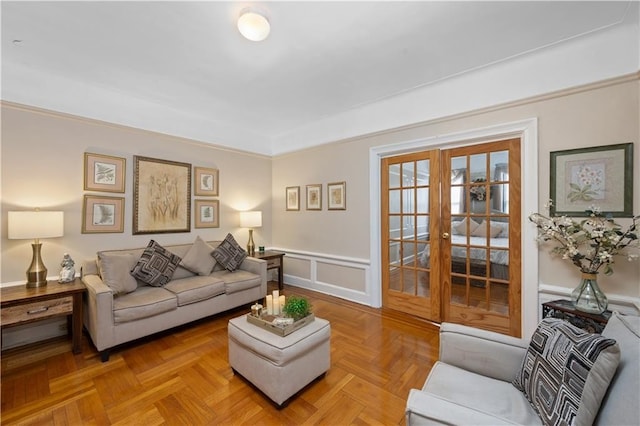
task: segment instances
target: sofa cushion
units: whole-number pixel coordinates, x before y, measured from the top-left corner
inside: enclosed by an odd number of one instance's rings
[[[224,282],[225,294],[231,294],[251,288],[261,286],[261,277],[254,273],[242,270],[237,270],[233,272],[230,272],[226,270],[212,272],[212,276]]]
[[[163,287],[176,295],[178,299],[178,306],[182,306],[211,298],[225,293],[225,284],[220,280],[212,276],[195,276],[187,278],[172,280]]]
[[[181,258],[163,247],[155,241],[151,240],[146,248],[143,252],[139,260],[131,272],[133,276],[150,285],[156,287],[165,285],[172,277],[174,272],[181,260]]]
[[[130,272],[137,262],[137,257],[130,253],[119,253],[97,252],[97,263],[100,277],[105,284],[113,291],[115,295],[125,294],[136,290],[138,285],[136,279],[132,276]]]
[[[113,314],[115,323],[122,323],[136,320],[160,314],[172,310],[177,309],[177,297],[172,293],[162,288],[145,286],[139,288],[134,292],[129,293],[114,299],[114,303]]]
[[[212,271],[217,261],[211,255],[214,249],[197,235],[197,237],[192,246],[182,258],[181,265],[192,272],[202,276],[208,276]]]
[[[216,249],[212,253],[212,255],[216,261],[222,265],[225,269],[232,272],[236,270],[247,256],[247,252],[241,247],[237,243],[233,236],[229,233]]]
[[[513,382],[514,386],[523,392],[542,419],[544,424],[562,424],[591,425],[594,421],[602,400],[618,365],[620,354],[619,347],[614,339],[608,339],[597,334],[591,334],[560,319],[546,318],[541,321],[533,335],[521,368]]]

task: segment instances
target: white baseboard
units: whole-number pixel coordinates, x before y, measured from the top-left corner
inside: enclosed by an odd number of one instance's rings
[[[313,281],[295,276],[285,275],[285,282],[289,285],[306,289],[337,297],[365,305],[371,306],[370,297],[365,293],[360,291],[349,289],[335,285],[318,281]]]

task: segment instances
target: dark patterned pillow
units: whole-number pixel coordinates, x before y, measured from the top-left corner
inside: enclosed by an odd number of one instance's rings
[[[143,282],[152,286],[160,287],[169,282],[175,270],[181,261],[180,257],[172,253],[153,240],[152,239],[144,251],[137,263],[131,271],[133,276]]]
[[[216,260],[219,263],[227,270],[232,272],[236,270],[247,256],[247,252],[243,248],[238,245],[233,236],[229,233],[216,249],[211,254]]]
[[[514,386],[523,392],[545,425],[593,424],[602,400],[619,363],[620,352],[615,340],[605,338],[597,334],[591,334],[560,319],[546,318],[541,322],[533,335],[521,368],[513,382]]]

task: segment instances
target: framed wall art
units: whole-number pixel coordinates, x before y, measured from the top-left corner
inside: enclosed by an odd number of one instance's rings
[[[134,203],[133,234],[171,233],[180,232],[190,232],[191,216],[191,165],[187,163],[176,162],[139,156],[134,156]]]
[[[219,228],[219,200],[194,200],[195,228]]]
[[[83,206],[83,210],[82,233],[120,233],[124,232],[124,209],[125,197],[115,197],[92,195],[84,195]]]
[[[300,196],[300,186],[296,186],[292,187],[286,187],[286,211],[295,211],[300,210],[300,206],[299,202]]]
[[[611,145],[550,152],[550,197],[553,201],[551,214],[584,217],[588,216],[586,210],[595,205],[604,213],[617,217],[633,217],[633,143]]]
[[[321,197],[322,189],[322,184],[314,184],[306,186],[306,210],[322,210],[322,195]]]
[[[328,210],[346,210],[346,182],[327,183],[328,205]]]
[[[218,196],[219,180],[219,170],[210,168],[198,167],[194,167],[194,195],[199,196]]]
[[[92,153],[84,153],[84,190],[95,191],[125,193],[125,181],[126,159],[124,158]]]

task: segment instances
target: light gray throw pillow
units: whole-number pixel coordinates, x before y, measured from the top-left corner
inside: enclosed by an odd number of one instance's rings
[[[136,265],[138,258],[130,253],[116,253],[98,252],[97,255],[99,273],[103,281],[116,295],[129,293],[137,290],[137,280],[130,274],[130,270]]]
[[[217,261],[211,255],[214,249],[197,235],[196,239],[191,247],[183,257],[180,265],[194,273],[203,276],[209,275],[212,271]]]

